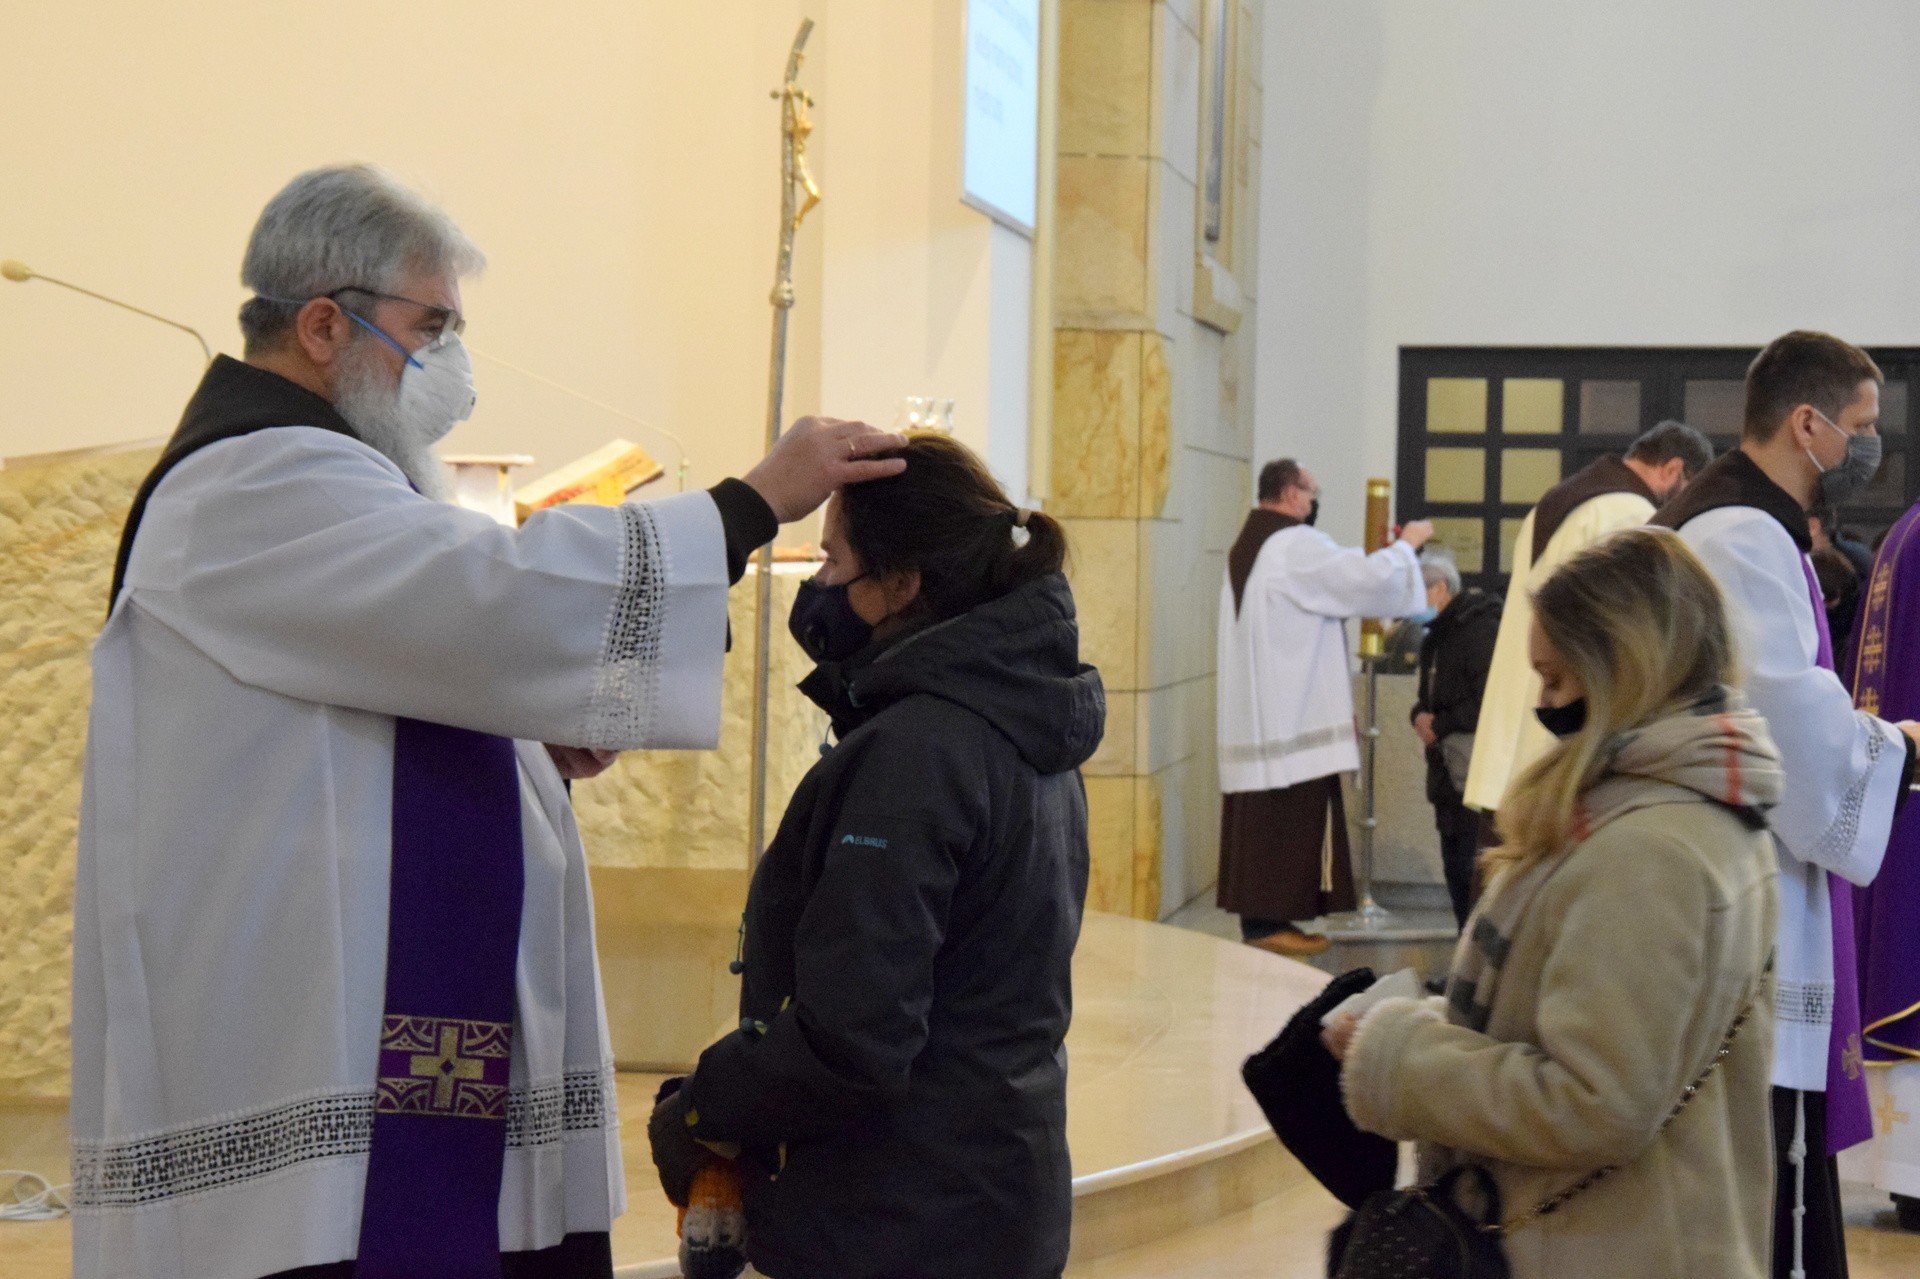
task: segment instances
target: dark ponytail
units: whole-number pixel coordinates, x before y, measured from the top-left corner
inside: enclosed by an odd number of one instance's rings
[[[935,621],[946,620],[1064,569],[1068,548],[1063,526],[1044,512],[1017,509],[977,455],[946,434],[915,433],[905,448],[880,456],[905,458],[908,467],[900,476],[847,487],[840,496],[848,541],[865,572],[879,576],[917,569],[921,578],[920,602]]]

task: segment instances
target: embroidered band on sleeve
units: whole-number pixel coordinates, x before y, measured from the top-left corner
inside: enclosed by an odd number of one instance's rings
[[[620,583],[607,620],[599,671],[589,713],[585,745],[604,748],[627,748],[649,739],[658,698],[655,680],[665,617],[666,576],[663,547],[657,523],[646,505],[629,503],[616,508],[625,528]]]
[[[1875,771],[1888,746],[1887,738],[1872,717],[1857,713],[1858,726],[1866,735],[1867,767],[1843,796],[1838,814],[1815,848],[1802,859],[1820,865],[1830,865],[1845,858],[1857,842],[1866,796]]]

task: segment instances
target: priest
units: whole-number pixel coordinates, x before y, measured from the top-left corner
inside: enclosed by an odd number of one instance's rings
[[[133,506],[115,568],[109,616],[96,645],[75,903],[73,1043],[74,1272],[77,1277],[376,1279],[610,1276],[609,1226],[624,1204],[611,1055],[594,952],[586,863],[564,785],[630,748],[711,748],[717,740],[728,590],[752,551],[842,485],[899,471],[866,455],[902,442],[854,423],[804,420],[744,479],[657,502],[547,510],[516,531],[449,503],[431,446],[473,407],[459,286],[483,258],[447,216],[376,169],[340,166],[300,175],[263,210],[243,259],[245,360],[216,359]]]
[[[1532,622],[1532,595],[1564,562],[1613,531],[1643,524],[1713,458],[1712,446],[1698,430],[1677,421],[1663,421],[1640,436],[1623,457],[1604,456],[1549,490],[1522,521],[1513,555],[1514,564],[1464,790],[1465,805],[1484,814],[1496,813],[1513,779],[1554,742],[1533,714],[1540,698],[1540,678],[1531,666],[1528,639]]]
[[[1873,882],[1886,852],[1890,828],[1912,778],[1919,725],[1859,711],[1837,675],[1812,561],[1807,512],[1819,499],[1843,506],[1877,469],[1880,370],[1862,350],[1828,334],[1799,331],[1774,340],[1747,370],[1741,447],[1712,464],[1654,522],[1673,528],[1698,553],[1725,592],[1747,696],[1775,736],[1791,784],[1772,816],[1780,862],[1773,1074],[1777,1175],[1774,1274],[1828,1279],[1847,1274],[1839,1184],[1833,1155],[1870,1137],[1854,947],[1853,888]]]
[[[1221,593],[1217,640],[1219,765],[1223,794],[1219,906],[1240,916],[1245,941],[1295,958],[1320,953],[1329,943],[1300,929],[1298,923],[1355,906],[1339,775],[1358,768],[1346,619],[1365,616],[1397,619],[1419,611],[1427,601],[1417,553],[1433,533],[1425,521],[1408,524],[1397,541],[1371,555],[1343,546],[1315,528],[1320,490],[1311,473],[1290,458],[1267,463],[1259,476],[1258,501],[1231,550]]]
[[[1868,1159],[1876,1186],[1892,1194],[1902,1226],[1920,1231],[1920,949],[1920,807],[1908,806],[1895,818],[1885,858],[1873,883],[1853,891],[1863,1049],[1880,1120]],[[1901,719],[1920,717],[1920,506],[1916,503],[1890,531],[1873,563],[1849,671],[1856,705],[1868,714]]]

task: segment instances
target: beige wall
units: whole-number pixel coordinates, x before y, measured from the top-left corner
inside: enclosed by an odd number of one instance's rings
[[[1109,692],[1108,737],[1087,773],[1095,859],[1092,905],[1152,917],[1168,913],[1215,882],[1218,862],[1218,785],[1215,764],[1214,630],[1226,551],[1246,510],[1252,433],[1251,373],[1259,155],[1259,3],[1240,3],[1238,169],[1238,270],[1246,295],[1238,327],[1230,333],[1196,319],[1196,185],[1199,174],[1202,7],[1198,0],[1065,0],[1063,7],[1051,510],[1068,518],[1087,658],[1101,667]]]
[[[124,1],[84,6],[42,5],[10,26],[10,68],[0,80],[0,114],[9,124],[8,198],[0,206],[0,252],[200,326],[219,350],[237,351],[238,269],[245,238],[262,203],[293,173],[319,163],[361,158],[385,164],[440,199],[492,257],[491,269],[467,289],[471,342],[680,432],[694,446],[693,482],[707,483],[748,463],[760,438],[777,188],[773,86],[800,7],[785,0],[737,0],[694,7],[605,1],[558,6],[420,4],[259,5],[230,0],[164,8]],[[144,437],[168,432],[197,374],[196,350],[184,336],[37,284],[0,290],[0,457]],[[656,437],[482,363],[480,411],[448,441],[453,449],[524,449],[551,466],[629,432],[664,456],[672,451]],[[799,316],[796,368],[818,367],[812,312]],[[795,407],[810,407],[818,386],[803,375],[794,389]]]
[[[164,11],[124,1],[80,7],[41,6],[11,26],[0,113],[8,122],[0,254],[201,326],[216,347],[237,354],[238,260],[259,206],[295,171],[339,159],[375,159],[436,196],[490,254],[492,267],[467,288],[471,343],[669,427],[693,445],[692,485],[742,471],[761,450],[778,182],[776,83],[803,6],[789,0],[720,0],[697,6],[601,1],[560,6],[203,3]],[[961,0],[819,0],[804,7],[819,21],[803,79],[816,95],[815,168],[829,197],[801,232],[787,408],[891,420],[903,395],[954,397],[960,438],[985,451],[1016,496],[1026,487],[1030,244],[960,203]],[[125,506],[150,454],[0,470],[0,563],[11,586],[0,646],[0,795],[7,796],[0,857],[0,1095],[64,1093],[72,850],[86,697],[86,658]],[[152,438],[170,432],[200,370],[189,338],[42,284],[0,284],[0,459]],[[734,599],[736,638],[721,755],[631,761],[580,795],[590,854],[628,891],[660,867],[684,877],[714,872],[698,924],[710,933],[742,890],[741,778],[751,606],[742,589]],[[625,434],[674,463],[660,438],[479,361],[481,407],[448,448],[529,451],[551,467]],[[775,814],[817,741],[818,719],[788,697],[778,710]],[[615,1002],[643,1021],[660,1011],[628,990]],[[642,901],[614,900],[616,918],[650,918]]]
[[[221,0],[164,8],[121,0],[84,6],[40,5],[12,26],[0,114],[9,123],[0,254],[181,319],[236,354],[239,257],[257,210],[290,175],[317,164],[360,158],[385,164],[441,201],[490,255],[490,269],[467,287],[471,343],[678,433],[692,448],[691,484],[704,485],[749,466],[763,441],[771,277],[778,218],[777,106],[769,98],[802,10],[819,20],[803,80],[818,96],[815,162],[829,198],[801,232],[788,399],[790,415],[819,409],[891,422],[903,395],[953,396],[962,439],[989,452],[1012,487],[1025,486],[1029,245],[959,202],[962,1],[721,0],[696,6],[599,0],[563,5],[267,5]],[[197,350],[186,336],[40,284],[0,286],[0,458],[138,439],[169,432],[198,374]],[[673,447],[654,434],[479,360],[480,409],[448,441],[449,450],[525,450],[549,468],[627,434],[673,465]]]

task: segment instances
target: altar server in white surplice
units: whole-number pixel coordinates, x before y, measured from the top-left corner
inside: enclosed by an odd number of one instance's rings
[[[747,478],[656,502],[552,509],[515,530],[447,503],[430,446],[472,408],[472,378],[460,340],[460,281],[482,258],[447,217],[375,169],[348,167],[305,173],[267,205],[243,265],[245,361],[215,360],[129,518],[105,628],[96,645],[75,909],[73,1047],[74,1272],[79,1278],[252,1279],[291,1270],[315,1276],[500,1274],[607,1277],[609,1224],[625,1205],[609,1044],[597,971],[586,865],[564,785],[630,748],[711,748],[717,740],[729,590],[751,552],[842,484],[897,472],[900,464],[863,460],[902,441],[849,422],[803,421]]]
[[[1800,331],[1775,339],[1748,368],[1742,445],[1710,465],[1653,523],[1677,529],[1725,591],[1746,696],[1768,723],[1785,766],[1786,791],[1770,817],[1780,861],[1772,1115],[1777,1157],[1774,1275],[1824,1279],[1847,1274],[1841,1198],[1834,1154],[1867,1140],[1872,1132],[1863,1061],[1852,889],[1874,882],[1885,855],[1891,826],[1912,781],[1920,724],[1890,722],[1858,709],[1837,675],[1821,597],[1811,564],[1807,511],[1817,499],[1841,507],[1858,494],[1877,469],[1880,371],[1865,352],[1829,334]]]
[[[1223,795],[1218,906],[1241,917],[1242,936],[1252,945],[1295,957],[1321,953],[1329,943],[1298,928],[1297,923],[1354,906],[1339,774],[1358,768],[1347,622],[1352,617],[1398,618],[1414,613],[1427,601],[1417,551],[1433,535],[1430,523],[1410,523],[1398,541],[1372,554],[1339,545],[1316,527],[1319,488],[1311,473],[1290,458],[1267,463],[1259,477],[1258,498],[1229,554],[1220,600],[1217,638],[1219,771]]]

